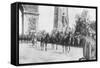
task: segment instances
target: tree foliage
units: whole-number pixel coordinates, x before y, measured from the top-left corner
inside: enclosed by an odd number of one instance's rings
[[[88,12],[89,11],[85,10],[80,14],[82,15],[76,15],[76,27],[75,34],[78,33],[84,36],[88,35],[89,31],[88,29],[89,27],[89,23]]]
[[[94,39],[94,38],[96,35],[96,21],[91,21],[88,15],[88,11],[86,10],[85,10],[80,14],[82,15],[76,15],[76,26],[75,35],[77,35],[77,33],[81,35],[82,36],[88,36]]]

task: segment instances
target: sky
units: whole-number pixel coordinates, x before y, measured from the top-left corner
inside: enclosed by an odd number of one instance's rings
[[[39,30],[45,30],[45,31],[50,33],[51,32],[53,28],[54,18],[54,7],[48,6],[39,6],[39,20],[38,24],[39,22],[38,29]]]
[[[74,29],[75,19],[76,14],[81,14],[81,13],[83,9],[84,8],[74,8],[70,7],[69,9],[68,7],[68,11],[69,21],[69,25],[72,29],[73,27]]]

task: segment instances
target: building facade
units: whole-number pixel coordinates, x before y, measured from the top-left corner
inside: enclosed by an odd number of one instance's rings
[[[68,8],[66,7],[55,7],[54,12],[54,29],[55,29],[59,31],[64,31],[68,28],[69,24],[68,13]]]
[[[21,22],[20,20],[19,23],[23,25],[18,25],[21,26],[19,32],[20,30],[20,34],[23,35],[28,35],[33,33],[37,31],[38,18],[39,16],[38,10],[38,6],[34,5],[22,5],[24,4],[20,5],[19,10],[20,11],[21,11],[19,14]]]

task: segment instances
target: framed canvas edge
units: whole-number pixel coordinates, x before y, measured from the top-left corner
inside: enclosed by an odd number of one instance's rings
[[[16,37],[15,38],[16,38],[16,43],[15,43],[16,45],[13,46],[16,47],[16,58],[15,59],[17,60],[14,63],[12,63],[13,60],[11,59],[11,64],[15,65],[15,66],[26,66],[27,65],[61,64],[61,63],[80,63],[80,62],[93,62],[94,61],[95,62],[95,61],[98,61],[98,20],[97,19],[98,18],[98,7],[97,6],[82,6],[82,5],[62,5],[62,4],[49,4],[49,3],[30,3],[30,2],[15,2],[10,5],[12,6],[12,4],[16,4],[16,15],[15,16],[16,16]],[[44,5],[45,6],[79,7],[79,8],[93,8],[93,9],[96,9],[96,59],[95,60],[84,60],[84,61],[58,61],[58,62],[43,62],[43,63],[25,63],[25,64],[19,64],[19,41],[18,40],[19,40],[19,4],[28,4],[28,5]],[[11,28],[13,25],[11,24]],[[13,45],[10,46],[12,47]],[[12,53],[11,55],[13,55]],[[11,42],[12,43],[12,41]],[[12,13],[11,14],[12,14]],[[11,22],[12,23],[12,22]],[[12,28],[11,29],[12,29]],[[12,37],[12,36],[11,36]],[[12,38],[11,38],[12,39]],[[11,57],[12,57],[12,56]]]

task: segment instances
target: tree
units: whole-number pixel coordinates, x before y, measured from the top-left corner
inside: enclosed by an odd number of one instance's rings
[[[83,36],[89,35],[88,34],[88,29],[89,21],[88,16],[88,12],[89,11],[85,10],[80,14],[82,15],[76,15],[76,27],[75,34],[77,34],[77,33],[82,35]]]

